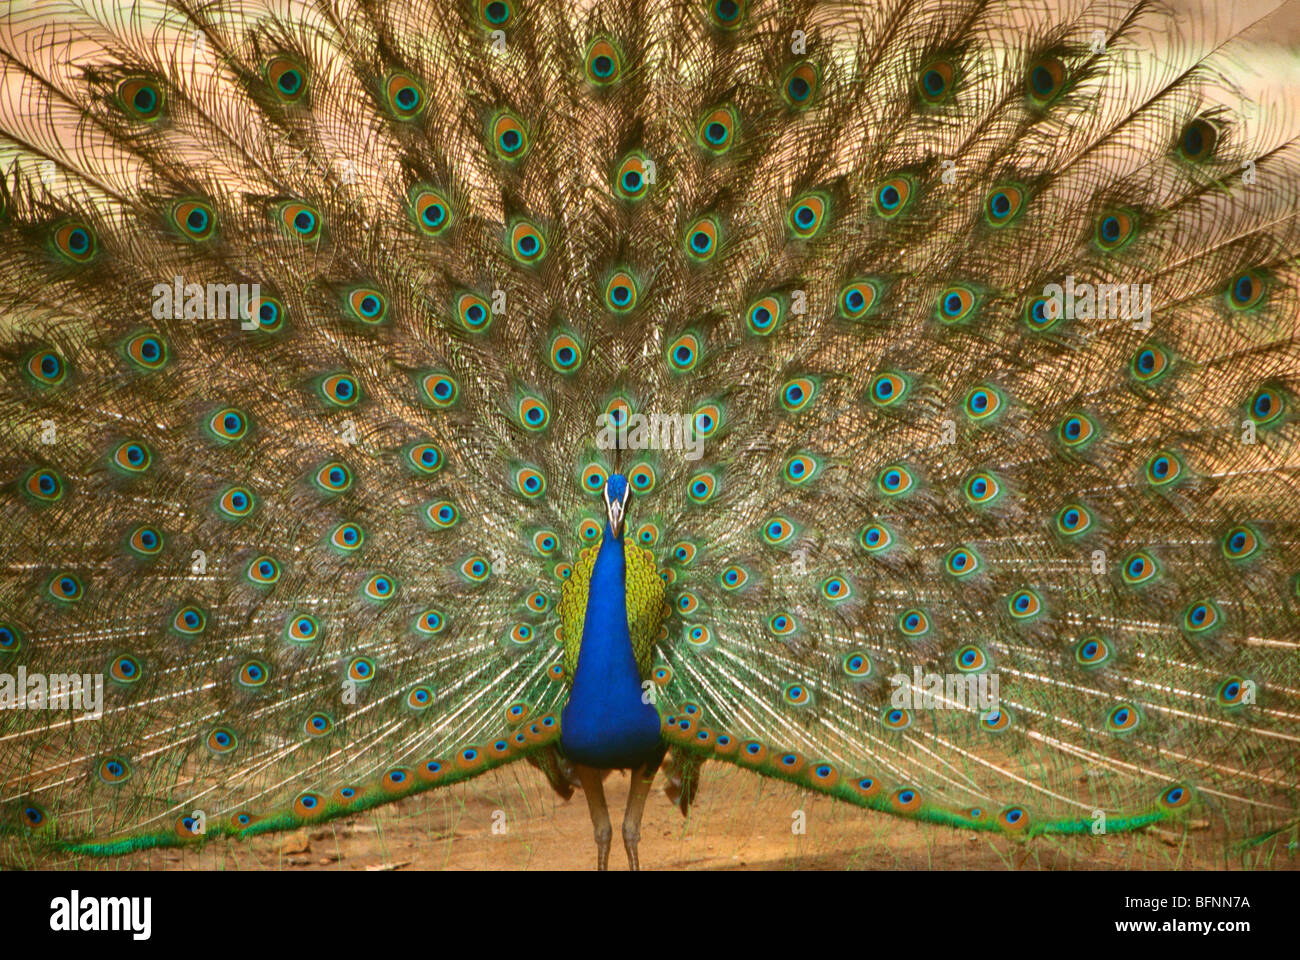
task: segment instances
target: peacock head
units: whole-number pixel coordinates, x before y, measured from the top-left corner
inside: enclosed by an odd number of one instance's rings
[[[621,540],[627,505],[630,498],[631,490],[626,477],[618,472],[609,476],[604,489],[604,496],[607,514],[609,531],[614,539]]]

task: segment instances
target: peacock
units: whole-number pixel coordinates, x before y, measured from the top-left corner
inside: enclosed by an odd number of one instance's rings
[[[1063,835],[1101,846],[1135,830],[1209,828],[1226,849],[1286,844],[1300,818],[1300,122],[1297,60],[1242,18],[1139,0],[896,0],[867,4],[777,0],[413,0],[9,0],[0,39],[0,849],[68,859],[251,837],[335,820],[524,761],[563,798],[584,792],[602,870],[614,835],[602,785],[611,770],[632,777],[621,837],[636,870],[640,821],[656,781],[687,815],[708,761],[737,766],[887,817],[1018,839]]]

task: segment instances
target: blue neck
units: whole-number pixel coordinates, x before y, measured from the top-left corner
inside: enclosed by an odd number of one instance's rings
[[[642,679],[633,653],[626,607],[626,565],[622,537],[614,537],[607,523],[590,582],[581,646],[570,697],[561,717],[561,744],[565,754],[577,763],[600,768],[634,767],[651,759],[661,747],[659,714],[653,705],[642,703]]]

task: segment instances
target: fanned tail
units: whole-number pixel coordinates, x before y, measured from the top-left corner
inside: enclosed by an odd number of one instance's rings
[[[1278,95],[1298,66],[1279,53],[1251,88],[1252,36],[1242,26],[1176,21],[1156,3],[1069,3],[1053,14],[1011,1],[907,0],[872,7],[804,2],[607,3],[571,11],[537,3],[137,2],[123,8],[70,0],[48,9],[10,2],[0,34],[0,478],[0,674],[103,679],[102,715],[30,708],[0,712],[0,812],[7,838],[98,855],[278,830],[346,815],[528,758],[563,797],[573,786],[555,749],[569,675],[557,605],[581,549],[600,541],[604,479],[621,470],[633,488],[627,536],[658,559],[670,607],[647,674],[673,752],[673,788],[684,812],[711,757],[882,812],[961,828],[1103,836],[1199,812],[1234,837],[1276,837],[1296,823],[1300,618],[1299,113]]]

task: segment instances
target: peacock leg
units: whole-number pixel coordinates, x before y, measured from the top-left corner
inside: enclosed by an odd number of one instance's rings
[[[588,806],[593,825],[598,858],[597,869],[603,871],[608,870],[608,860],[612,834],[612,827],[604,794],[602,782],[607,771],[602,771],[578,764],[576,769]]]
[[[640,836],[640,825],[646,800],[651,788],[659,765],[657,761],[631,771],[631,781],[622,829],[630,870],[639,871],[638,845]]]

